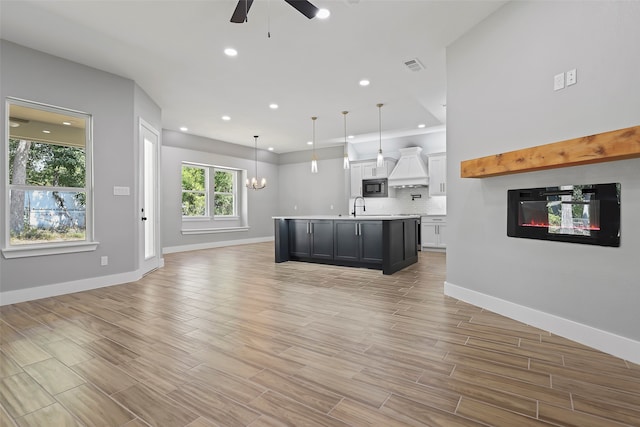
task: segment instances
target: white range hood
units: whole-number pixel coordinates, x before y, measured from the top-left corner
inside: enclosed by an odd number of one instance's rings
[[[391,187],[416,187],[427,186],[429,180],[426,166],[421,155],[422,147],[410,147],[408,148],[399,149],[401,156],[388,178],[388,185]]]

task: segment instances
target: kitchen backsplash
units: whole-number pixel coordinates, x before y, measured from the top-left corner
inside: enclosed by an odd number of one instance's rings
[[[366,214],[417,214],[440,215],[446,215],[446,196],[441,196],[429,197],[427,186],[416,188],[396,188],[396,197],[380,198],[365,198]],[[353,210],[353,199],[349,199],[349,209]],[[412,195],[420,195],[420,197],[413,197],[412,201]],[[361,206],[361,201],[359,201],[357,206]],[[357,213],[361,213],[360,207]]]

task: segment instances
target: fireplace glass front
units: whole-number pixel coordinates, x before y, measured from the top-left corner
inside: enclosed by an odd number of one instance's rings
[[[620,183],[611,184],[571,185],[555,187],[508,190],[508,236],[609,246],[620,246]]]

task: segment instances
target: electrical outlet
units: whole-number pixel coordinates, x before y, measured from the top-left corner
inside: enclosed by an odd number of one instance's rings
[[[108,264],[108,256],[101,256],[101,266],[107,266]]]
[[[565,86],[565,73],[561,73],[554,76],[554,91],[556,91],[564,88]]]
[[[566,86],[568,86],[573,85],[577,83],[577,69],[573,69],[566,72]]]

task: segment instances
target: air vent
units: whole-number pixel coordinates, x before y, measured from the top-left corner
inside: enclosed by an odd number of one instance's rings
[[[424,69],[425,68],[423,64],[416,58],[412,59],[411,59],[404,62],[405,66],[410,70],[416,72]]]

